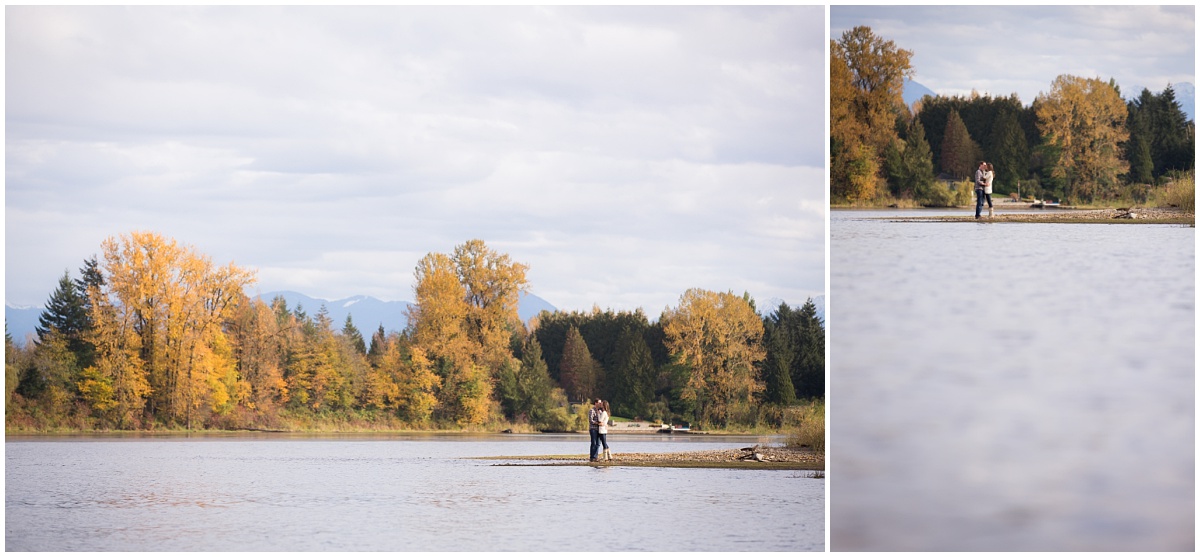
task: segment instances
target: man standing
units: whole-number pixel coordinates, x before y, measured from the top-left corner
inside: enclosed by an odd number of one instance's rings
[[[590,461],[597,461],[600,442],[599,432],[600,418],[600,403],[598,399],[593,405],[589,411],[588,417],[589,421],[590,445]]]
[[[984,200],[986,163],[981,161],[975,175],[975,183],[976,205],[975,218],[978,219],[981,217],[981,212]]]

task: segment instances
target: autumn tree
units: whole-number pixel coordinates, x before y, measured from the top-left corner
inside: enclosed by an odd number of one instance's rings
[[[913,53],[874,35],[869,27],[859,26],[843,33],[840,40],[830,42],[830,57],[831,196],[853,201],[869,199],[875,195],[883,153],[897,136],[893,126],[898,113],[907,113],[902,96],[904,78],[913,74],[910,62]]]
[[[410,347],[397,335],[393,334],[380,341],[377,363],[372,367],[368,377],[367,402],[371,405],[394,412],[399,417],[413,424],[425,424],[432,418],[437,401],[436,393],[442,379],[434,372],[434,364],[420,348]]]
[[[512,330],[521,324],[516,312],[519,293],[527,287],[526,265],[513,262],[509,256],[490,249],[480,240],[471,240],[455,248],[453,255],[430,253],[419,262],[415,272],[415,304],[409,309],[409,323],[415,346],[421,348],[434,362],[442,383],[439,393],[439,409],[444,417],[465,425],[483,423],[488,419],[494,380],[500,369],[512,359],[510,344]]]
[[[1120,145],[1130,137],[1126,126],[1127,108],[1113,83],[1062,74],[1054,81],[1050,92],[1039,95],[1037,113],[1040,129],[1046,142],[1056,147],[1057,158],[1053,162],[1052,176],[1066,179],[1066,195],[1071,199],[1089,201],[1102,189],[1117,183],[1118,176],[1128,172],[1130,166],[1121,153]]]
[[[222,327],[234,301],[239,299],[245,286],[253,281],[253,273],[230,264],[223,267],[214,266],[208,257],[155,233],[135,232],[116,238],[109,238],[102,243],[106,285],[90,292],[96,335],[93,344],[106,352],[94,384],[103,383],[104,376],[114,380],[128,372],[143,376],[130,384],[146,383],[150,415],[166,421],[186,424],[190,428],[194,411],[218,411],[226,407],[237,391],[235,366]]]
[[[242,401],[245,407],[261,417],[274,418],[277,408],[286,397],[287,385],[284,379],[284,333],[273,308],[261,300],[245,298],[237,307],[227,326],[238,373],[246,382],[249,392]],[[287,305],[282,297],[277,297],[271,303]]]
[[[766,356],[762,346],[763,324],[746,298],[727,293],[719,293],[698,289],[690,289],[682,296],[678,307],[664,313],[667,348],[689,369],[689,376],[681,397],[696,401],[699,420],[704,424],[727,425],[732,411],[750,404],[754,395],[763,389],[756,364]]]

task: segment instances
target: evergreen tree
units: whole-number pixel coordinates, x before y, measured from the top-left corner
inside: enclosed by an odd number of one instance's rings
[[[993,135],[994,153],[993,158],[996,176],[994,181],[995,193],[999,194],[1018,191],[1018,181],[1027,177],[1029,165],[1029,151],[1027,141],[1014,112],[1010,111],[1003,111],[997,121]]]
[[[970,178],[978,165],[977,161],[981,158],[980,149],[970,135],[957,110],[952,110],[948,118],[943,138],[940,162],[942,171],[950,174],[959,179]]]
[[[5,370],[6,374],[5,381],[5,408],[11,408],[11,397],[18,387],[20,379],[19,368],[17,361],[17,349],[7,328],[7,323],[5,323]]]
[[[84,329],[86,315],[83,298],[80,294],[74,282],[70,279],[69,272],[64,271],[57,288],[51,295],[39,317],[39,323],[35,328],[38,338],[34,341],[39,344],[53,334],[57,333],[70,340],[78,340]]]
[[[905,147],[903,159],[904,173],[904,179],[902,189],[909,192],[919,200],[925,197],[925,193],[936,183],[933,168],[932,152],[925,136],[924,127],[919,120],[914,118],[910,123],[906,134]]]
[[[563,388],[571,399],[577,401],[591,400],[598,397],[600,390],[600,365],[592,356],[587,344],[576,327],[571,327],[568,331],[564,345],[560,371],[561,383]]]
[[[378,365],[378,360],[386,346],[387,340],[387,336],[383,326],[381,323],[375,333],[373,333],[370,346],[367,354],[369,359],[373,365]]]
[[[1142,132],[1135,130],[1131,130],[1131,137],[1128,149],[1128,154],[1130,166],[1129,180],[1133,183],[1144,184],[1152,184],[1154,180],[1154,164],[1151,153],[1150,143]]]
[[[61,337],[66,351],[71,353],[74,364],[81,368],[90,366],[94,359],[94,347],[87,337],[92,328],[92,322],[89,312],[90,304],[86,290],[81,288],[80,283],[71,280],[68,272],[64,271],[57,288],[52,294],[39,318],[39,322],[35,329],[37,333],[35,344],[40,345],[50,340],[51,335]]]
[[[367,351],[366,344],[361,332],[357,329],[353,323],[351,315],[348,314],[343,327],[342,333],[347,339],[355,350],[362,355],[366,355]]]
[[[767,350],[765,360],[761,363],[765,389],[762,396],[764,402],[785,405],[795,404],[796,394],[792,379],[792,366],[795,356],[790,333],[780,320],[787,320],[792,312],[786,303],[782,303],[773,315],[764,318],[764,344]]]
[[[811,298],[801,307],[797,321],[798,342],[794,345],[796,350],[796,360],[793,365],[793,382],[798,398],[823,398],[825,394],[825,336],[824,325],[816,313],[816,308]]]
[[[560,402],[565,405],[565,396],[555,388],[549,376],[540,345],[535,337],[531,336],[522,348],[522,359],[518,362],[513,362],[503,367],[499,374],[498,388],[501,404],[507,416],[514,421],[525,421],[542,429],[560,431],[567,427],[565,410],[556,411]]]
[[[614,413],[624,416],[635,417],[644,417],[649,403],[654,393],[654,384],[657,374],[650,351],[643,336],[631,327],[626,325],[622,330],[616,346],[617,363],[609,375],[610,393]]]

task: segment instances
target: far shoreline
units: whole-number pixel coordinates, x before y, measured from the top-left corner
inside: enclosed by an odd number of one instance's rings
[[[937,212],[942,214],[922,216],[895,216],[875,217],[871,220],[884,220],[894,222],[952,222],[1085,224],[1147,224],[1195,226],[1195,212],[1174,208],[1077,208],[1071,207],[1046,209],[1007,207],[996,206],[993,217],[985,213],[979,218],[974,217],[974,207],[940,208],[846,208],[830,207],[833,211],[856,211]],[[944,214],[960,211],[964,214]]]

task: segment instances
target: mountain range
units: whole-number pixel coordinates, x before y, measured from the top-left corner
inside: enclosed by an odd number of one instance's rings
[[[400,331],[406,326],[409,301],[384,301],[368,296],[355,296],[332,301],[310,297],[301,293],[289,291],[274,291],[255,295],[268,303],[278,296],[282,296],[290,310],[300,307],[307,315],[314,315],[325,307],[334,328],[339,331],[344,325],[347,316],[351,317],[353,323],[368,341],[381,324],[385,331]],[[6,332],[19,344],[24,344],[33,337],[43,307],[15,306],[6,304],[5,311]],[[558,310],[547,301],[533,294],[522,294],[519,300],[518,315],[525,323],[544,310],[553,312]],[[825,321],[825,296],[812,297],[818,316]],[[802,303],[793,306],[799,308]]]
[[[1193,83],[1181,82],[1172,85],[1177,102],[1189,120],[1195,121],[1195,87]],[[902,93],[902,97],[905,103],[910,107],[918,100],[926,95],[937,96],[935,92],[918,82],[905,78]],[[1143,89],[1139,88],[1135,91],[1125,91],[1121,89],[1127,100],[1140,94]],[[1151,91],[1157,95],[1163,91]],[[1029,99],[1024,101],[1028,104],[1033,99]]]
[[[281,297],[286,301],[288,309],[294,311],[298,306],[311,317],[325,307],[335,329],[339,330],[343,327],[348,316],[367,340],[381,326],[388,332],[403,330],[407,324],[407,312],[412,303],[405,301],[384,301],[368,296],[355,296],[332,301],[315,298],[293,291],[278,291],[259,294],[258,298],[268,303],[277,297]],[[557,309],[542,298],[530,293],[521,293],[518,302],[518,316],[522,321],[527,322],[543,310],[553,312]]]

